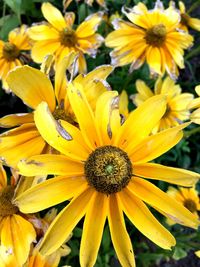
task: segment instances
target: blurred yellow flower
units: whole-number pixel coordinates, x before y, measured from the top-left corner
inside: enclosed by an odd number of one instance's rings
[[[102,20],[103,13],[99,12],[91,15],[86,18],[76,29],[77,30],[73,29],[73,26],[75,18],[75,14],[71,12],[66,13],[64,17],[59,10],[49,3],[47,2],[42,4],[42,12],[48,23],[44,23],[36,26],[31,27],[28,31],[30,37],[34,42],[31,53],[32,57],[35,62],[40,63],[43,61],[45,56],[49,54],[54,54],[56,63],[60,62],[60,61],[72,51],[79,52],[76,69],[82,73],[86,73],[87,67],[84,55],[85,54],[95,57],[98,48],[101,44],[103,40],[102,36],[96,33],[98,27]]]
[[[176,126],[182,123],[190,118],[190,112],[188,106],[191,102],[194,96],[190,93],[182,93],[181,87],[173,81],[170,77],[167,77],[163,80],[160,78],[157,80],[154,87],[154,91],[151,90],[143,81],[139,80],[136,81],[136,88],[138,92],[131,97],[134,103],[138,106],[148,99],[154,95],[166,95],[167,99],[167,107],[166,111],[158,123],[153,130],[153,132],[161,131],[170,127]]]
[[[182,130],[188,123],[175,127],[154,135],[150,134],[152,130],[166,111],[166,98],[161,95],[150,98],[133,111],[122,125],[118,105],[118,95],[116,91],[109,91],[102,94],[97,100],[96,109],[92,110],[81,86],[70,84],[68,90],[68,95],[71,106],[79,124],[79,129],[60,119],[59,127],[45,102],[39,104],[34,114],[35,122],[43,138],[52,146],[62,154],[58,155],[37,155],[21,161],[18,166],[20,174],[27,175],[45,175],[49,174],[59,175],[29,189],[17,198],[16,202],[22,212],[35,212],[57,204],[66,200],[71,200],[69,204],[61,211],[50,226],[39,247],[41,254],[48,255],[57,249],[85,214],[80,250],[80,267],[94,266],[102,238],[103,230],[106,219],[108,219],[112,241],[120,262],[122,266],[135,266],[134,255],[130,238],[126,230],[123,211],[130,220],[142,233],[155,243],[165,249],[169,249],[175,245],[175,239],[157,220],[146,206],[145,202],[154,208],[177,221],[181,224],[196,228],[199,223],[195,216],[180,204],[144,178],[161,180],[172,183],[185,186],[191,186],[199,179],[200,175],[190,171],[165,166],[149,162],[166,152],[180,141],[183,135]],[[147,115],[151,114],[151,120]]]
[[[191,113],[190,117],[191,121],[197,124],[200,124],[200,85],[199,85],[195,87],[195,90],[197,94],[199,97],[196,98],[192,100],[188,107],[191,109],[196,109]]]
[[[72,234],[71,233],[62,245],[62,246],[58,248],[55,252],[47,256],[43,256],[37,248],[37,243],[34,248],[31,252],[27,261],[24,267],[56,267],[58,266],[62,256],[63,257],[64,257],[68,255],[71,251],[71,250],[65,243],[69,241],[69,240],[72,236]],[[53,207],[52,209],[48,211],[42,219],[38,219],[39,223],[37,222],[35,223],[37,228],[37,224],[42,225],[43,229],[42,237],[48,228],[52,221],[53,221],[57,214],[57,210]],[[67,266],[65,267],[69,267],[71,266]],[[41,238],[40,235],[39,238]]]
[[[200,212],[200,199],[198,195],[198,191],[193,188],[188,188],[180,187],[177,189],[173,187],[169,187],[167,194],[179,202],[191,212],[194,214],[197,219],[199,218],[198,213],[199,210]],[[168,220],[169,225],[170,224],[174,224],[175,223],[171,220]]]
[[[181,1],[178,2],[179,6],[180,13],[181,15],[180,28],[186,31],[188,31],[188,29],[189,27],[195,30],[200,31],[200,19],[190,17],[188,13],[186,13],[186,11],[184,3]]]
[[[20,66],[26,64],[29,59],[28,55],[23,52],[24,51],[30,50],[31,46],[30,45],[30,41],[27,34],[27,29],[26,25],[23,25],[19,28],[12,30],[9,34],[7,43],[0,39],[0,78],[2,81],[3,88],[9,93],[9,89],[5,79],[9,71],[13,69],[17,66]]]
[[[122,20],[114,20],[113,24],[116,31],[111,32],[106,38],[105,41],[106,46],[110,47],[115,49],[110,54],[113,65],[122,66],[131,63],[130,70],[131,71],[138,68],[146,61],[149,66],[151,74],[156,74],[163,75],[166,71],[174,80],[178,75],[178,70],[177,66],[180,68],[184,68],[184,50],[191,46],[193,42],[193,37],[187,33],[178,29],[180,19],[180,15],[172,6],[167,9],[164,9],[162,3],[158,0],[156,1],[154,10],[148,10],[144,4],[140,3],[131,9],[127,8],[123,8],[123,12],[131,22],[129,22]]]
[[[31,243],[35,241],[36,237],[36,233],[32,224],[25,218],[25,214],[20,213],[18,207],[14,203],[15,199],[15,195],[19,196],[20,194],[15,190],[18,190],[14,181],[9,185],[6,173],[1,164],[0,165],[0,267],[20,267],[24,264],[28,257],[30,250]],[[27,179],[26,185],[31,183],[32,179]]]
[[[21,98],[23,102],[33,110],[43,101],[47,102],[50,110],[56,120],[62,119],[76,125],[75,117],[71,109],[67,94],[68,81],[66,75],[66,69],[69,69],[72,63],[75,62],[76,54],[71,54],[58,65],[55,75],[55,87],[44,73],[37,69],[27,66],[20,67],[10,73],[7,79],[10,88],[14,94]],[[25,114],[13,114],[5,116],[0,119],[0,126],[6,128],[16,127],[8,131],[7,131],[0,135],[0,151],[1,159],[9,166],[16,168],[17,164],[21,158],[29,157],[36,154],[45,153],[51,153],[55,152],[45,141],[41,136],[35,125],[32,112]],[[97,97],[107,90],[108,86],[104,80],[112,72],[113,68],[107,64],[102,66],[98,67],[86,75],[81,74],[76,77],[73,81],[74,84],[81,83],[87,96],[88,100],[93,109],[95,106]]]

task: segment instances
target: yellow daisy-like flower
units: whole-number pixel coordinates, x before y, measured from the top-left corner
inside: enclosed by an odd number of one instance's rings
[[[192,122],[197,123],[195,124],[200,124],[200,85],[199,85],[195,87],[195,90],[197,94],[199,97],[196,98],[191,101],[188,107],[188,108],[193,109],[195,109],[191,114],[190,118]]]
[[[7,182],[7,174],[0,163],[0,267],[10,267],[14,266],[16,267],[20,267],[24,264],[28,257],[30,250],[30,246],[32,242],[36,240],[36,233],[32,224],[25,218],[25,214],[21,214],[18,207],[14,204],[15,196],[20,196],[19,186],[17,190],[15,185],[9,185]],[[32,180],[29,177],[25,183],[27,188],[27,183],[29,186]]]
[[[166,129],[170,127],[176,126],[180,124],[184,121],[189,120],[190,116],[190,112],[188,106],[191,102],[193,98],[193,94],[187,93],[182,93],[181,87],[174,82],[170,77],[166,77],[163,81],[160,77],[155,84],[154,91],[151,90],[143,81],[139,80],[136,81],[136,88],[138,93],[132,96],[133,102],[138,106],[151,97],[155,95],[167,95],[167,107],[166,111],[158,123],[153,130],[153,132],[162,131],[160,130]]]
[[[72,111],[66,94],[68,83],[65,72],[75,59],[75,55],[71,54],[58,65],[55,75],[55,91],[51,82],[45,74],[41,71],[28,66],[19,67],[10,73],[7,79],[9,86],[14,94],[21,98],[25,104],[33,109],[33,110],[43,101],[47,102],[50,109],[56,119],[61,118],[71,123],[77,124],[74,120],[74,115]],[[0,151],[1,159],[9,166],[16,168],[17,164],[21,158],[25,158],[34,155],[42,153],[52,153],[52,150],[41,136],[36,127],[33,117],[33,112],[25,114],[16,114],[8,115],[0,119],[0,126],[6,128],[15,127],[14,129],[7,131],[0,135]],[[104,81],[114,68],[104,65],[95,69],[86,75],[79,75],[74,79],[73,83],[79,83],[81,82],[91,106],[94,108],[98,96],[107,90],[107,85]]]
[[[49,3],[47,2],[42,4],[42,13],[49,23],[44,23],[41,25],[31,27],[28,32],[30,38],[34,40],[34,44],[32,48],[32,57],[35,62],[40,63],[44,60],[44,57],[48,54],[54,54],[55,56],[56,62],[58,62],[66,56],[72,51],[79,52],[79,57],[77,61],[77,67],[80,73],[86,73],[87,67],[84,55],[85,54],[95,57],[98,48],[101,44],[103,40],[102,36],[96,33],[96,30],[102,19],[103,12],[96,13],[89,16],[78,26],[76,30],[72,28],[74,23],[75,18],[75,14],[71,12],[65,14],[64,18],[59,10]]]
[[[178,2],[179,6],[180,13],[181,15],[180,28],[186,31],[188,31],[188,27],[189,27],[195,30],[200,31],[200,19],[190,17],[189,14],[186,13],[185,6],[183,2],[181,1]]]
[[[184,208],[185,207],[197,217],[195,218],[199,218],[198,213],[196,212],[200,211],[200,199],[198,195],[198,191],[193,188],[189,188],[179,187],[179,189],[173,188],[175,187],[170,187],[166,193],[175,199],[179,202],[183,204]]]
[[[177,66],[180,68],[184,68],[184,58],[183,60],[184,50],[191,46],[193,41],[193,37],[187,33],[178,29],[180,19],[180,15],[174,8],[170,7],[164,10],[163,6],[160,1],[157,1],[154,10],[148,10],[144,4],[140,3],[131,9],[125,8],[124,7],[123,12],[131,22],[129,22],[122,20],[115,20],[113,23],[115,30],[108,35],[105,40],[105,44],[115,50],[111,52],[112,64],[120,66],[132,63],[130,69],[131,71],[141,66],[146,60],[152,74],[164,75],[165,71],[174,79],[178,76],[178,70]]]
[[[8,93],[9,91],[6,81],[5,80],[5,79],[9,71],[13,69],[17,66],[19,66],[23,65],[27,62],[28,56],[22,51],[27,50],[25,51],[30,50],[30,40],[27,34],[27,28],[24,24],[19,28],[17,28],[13,30],[9,33],[8,40],[7,42],[0,40],[0,79],[1,79],[3,83],[3,87]]]
[[[80,267],[94,266],[100,245],[106,219],[108,219],[112,241],[120,262],[122,266],[135,266],[134,255],[130,239],[126,229],[123,215],[123,211],[133,224],[145,235],[155,243],[163,248],[168,249],[175,245],[175,239],[156,219],[144,202],[181,224],[196,228],[199,223],[195,216],[179,203],[144,178],[161,180],[172,183],[185,186],[191,186],[199,179],[200,175],[190,171],[165,166],[149,162],[167,151],[179,142],[183,135],[182,130],[188,123],[175,127],[154,135],[149,134],[166,111],[166,101],[164,96],[155,96],[148,100],[130,114],[125,122],[121,126],[118,105],[118,95],[116,91],[109,91],[104,93],[98,98],[95,111],[92,110],[81,87],[70,85],[68,91],[70,103],[79,124],[79,129],[62,120],[56,121],[53,117],[45,101],[39,105],[34,114],[35,122],[43,138],[62,154],[58,155],[40,155],[31,157],[18,163],[19,172],[25,175],[44,175],[49,174],[58,175],[26,191],[16,199],[16,203],[22,212],[35,212],[57,204],[66,200],[71,200],[69,204],[61,211],[52,223],[39,247],[41,254],[48,255],[57,249],[85,214],[80,250]],[[151,114],[151,120],[147,115]]]

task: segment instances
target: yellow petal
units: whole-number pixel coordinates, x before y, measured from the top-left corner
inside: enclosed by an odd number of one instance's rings
[[[136,83],[136,88],[138,92],[142,97],[143,95],[143,99],[145,100],[154,95],[150,88],[147,86],[145,82],[141,80],[137,80]]]
[[[59,62],[59,64],[57,64],[55,75],[55,94],[59,104],[65,99],[67,93],[66,89],[67,90],[68,81],[66,75],[66,70],[69,70],[72,66],[72,62],[73,64],[76,59],[77,55],[76,53],[70,53],[69,55]]]
[[[28,114],[22,113],[16,113],[18,114],[14,114],[3,116],[5,117],[0,118],[0,127],[10,128],[18,125],[26,123],[33,122],[33,114],[31,113],[26,113]]]
[[[125,224],[121,207],[119,203],[119,199],[116,196],[116,194],[112,194],[109,198],[110,198],[109,207],[108,219],[110,231],[112,242],[119,260],[122,266],[126,266],[135,267],[134,253],[133,250],[132,246],[131,241],[127,232]]]
[[[161,67],[162,62],[161,60],[161,56],[160,49],[157,47],[152,47],[150,46],[146,53],[147,53],[146,56],[146,60],[149,65],[150,69],[151,72],[154,73],[158,73],[160,75],[162,74]]]
[[[54,28],[49,26],[50,25],[37,25],[39,26],[34,26],[29,28],[28,31],[29,37],[34,40],[36,41],[52,39],[59,40],[59,32],[55,29]]]
[[[85,161],[88,157],[88,153],[82,144],[83,143],[81,133],[78,128],[69,123],[62,121],[59,122],[55,120],[50,112],[46,103],[42,102],[35,111],[34,116],[35,121],[36,125],[40,132],[43,138],[53,147],[71,159],[79,161]]]
[[[115,91],[108,91],[110,92],[106,92],[99,97],[97,103],[96,102],[96,107],[95,116],[96,124],[100,133],[101,139],[102,137],[103,144],[109,144],[111,141],[113,134],[111,126],[112,114],[114,109],[118,109],[118,104],[116,108],[116,101],[119,100],[118,97],[118,93]],[[118,111],[119,118],[118,116],[119,125],[120,127],[120,116]]]
[[[1,163],[0,164],[0,192],[5,186],[6,188],[7,182],[7,176],[6,172],[3,167]]]
[[[78,69],[79,73],[86,73],[87,71],[87,63],[84,55],[81,51],[79,54],[79,56],[77,62]]]
[[[23,100],[25,104],[29,106],[34,109],[43,101],[47,102],[49,106],[51,111],[53,111],[55,107],[55,96],[54,91],[52,85],[50,81],[46,76],[45,74],[38,70],[28,66],[24,66],[16,69],[11,72],[8,76],[7,80],[9,87],[12,91],[12,92]]]
[[[114,69],[113,66],[109,65],[102,65],[95,68],[95,69],[91,71],[87,74],[84,76],[80,75],[75,78],[75,81],[78,82],[84,82],[85,85],[92,80],[98,79],[99,80],[105,80],[110,74],[113,70]]]
[[[95,120],[93,112],[86,98],[82,88],[77,82],[74,87],[72,84],[69,84],[68,91],[68,95],[70,102],[72,108],[76,116],[83,137],[86,143],[91,150],[93,150],[98,146],[100,145],[100,140],[97,131],[95,123]]]
[[[174,199],[169,196],[154,185],[143,179],[135,177],[134,176],[132,180],[129,184],[128,187],[134,195],[141,199],[159,211],[160,211],[164,214],[169,217],[177,223],[196,229],[198,227],[199,223],[198,219],[181,204]]]
[[[129,219],[135,226],[139,231],[156,244],[161,247],[165,249],[169,249],[173,246],[174,246],[176,242],[174,237],[171,235],[169,231],[162,226],[152,214],[144,203],[139,199],[135,196],[127,189],[125,189],[119,193],[119,196],[122,204],[122,208]]]
[[[170,183],[185,186],[193,186],[197,182],[200,177],[200,174],[190,171],[182,169],[164,166],[159,164],[151,163],[142,164],[134,164],[133,171],[135,176],[138,176],[151,179],[160,180]]]
[[[47,2],[46,2],[42,4],[42,12],[44,16],[51,25],[56,29],[61,31],[62,30],[67,27],[67,25],[65,21],[63,16],[59,10],[51,4]]]
[[[127,92],[124,90],[123,90],[120,95],[119,104],[119,111],[122,116],[124,116],[125,120],[128,117],[129,113],[128,107],[129,101]]]
[[[99,25],[102,20],[103,13],[101,12],[99,12],[88,16],[78,27],[76,30],[76,34],[78,38],[86,38],[94,34],[96,31]]]
[[[164,96],[154,96],[146,101],[142,104],[130,114],[128,118],[119,130],[118,135],[117,133],[115,144],[119,144],[122,148],[126,148],[131,143],[132,148],[133,147],[140,143],[143,139],[149,135],[152,130],[162,117],[164,115],[166,108],[166,97]],[[151,119],[149,119],[149,114],[151,114]]]
[[[59,177],[49,179],[37,185],[32,187],[26,191],[19,195],[14,199],[14,203],[18,206],[21,212],[26,213],[33,213],[53,206],[67,200],[71,198],[75,195],[82,190],[84,190],[88,187],[86,182],[84,178],[80,177],[76,177],[58,176]]]
[[[148,161],[150,161],[165,153],[166,152],[174,146],[181,140],[183,136],[183,132],[181,130],[189,125],[191,123],[184,123],[184,124],[171,128],[162,131],[156,134],[150,136],[146,138],[136,147],[132,150],[128,147],[127,150],[133,162],[138,163],[144,163]]]
[[[31,56],[34,62],[38,63],[42,63],[47,55],[55,54],[55,52],[59,49],[60,45],[60,41],[59,43],[58,40],[54,39],[52,40],[46,40],[38,41],[34,43],[31,52]]]
[[[83,267],[93,267],[96,261],[96,260],[102,237],[103,231],[104,226],[107,215],[108,207],[108,197],[104,194],[97,192],[95,192],[94,196],[91,200],[88,207],[85,218],[84,222],[82,238],[81,237],[80,254],[80,265]]]
[[[188,22],[188,25],[192,28],[198,31],[200,31],[200,19],[194,18],[190,18]]]
[[[21,175],[27,176],[46,175],[51,174],[56,175],[75,176],[79,175],[84,174],[84,170],[83,163],[74,162],[69,160],[66,156],[61,155],[43,154],[44,155],[39,155],[31,157],[26,160],[21,160],[18,165],[19,171]]]
[[[60,212],[47,231],[39,247],[41,254],[45,255],[49,255],[61,246],[70,234],[76,225],[86,213],[87,209],[94,192],[91,188],[87,188],[89,189],[85,190],[70,202],[70,204],[68,205]]]
[[[34,229],[31,223],[30,223],[19,215],[15,214],[11,216],[7,216],[7,218],[5,218],[1,232],[1,244],[6,247],[8,251],[12,250],[16,258],[18,264],[21,266],[24,264],[28,257],[30,251],[30,247],[31,243],[35,240],[36,236],[35,230]]]
[[[17,163],[23,158],[26,158],[36,154],[40,154],[43,150],[45,146],[45,142],[35,127],[36,126],[32,123],[27,123],[14,129],[4,133],[0,136],[0,154],[2,158],[2,160],[4,160],[6,164],[15,168],[17,167]]]

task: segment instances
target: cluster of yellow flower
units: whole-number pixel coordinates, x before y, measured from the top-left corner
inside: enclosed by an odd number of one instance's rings
[[[187,170],[166,166],[151,162],[177,144],[183,137],[183,129],[193,122],[200,123],[200,98],[196,98],[190,93],[183,93],[180,86],[173,81],[179,74],[178,68],[184,68],[184,50],[192,46],[193,38],[188,31],[188,26],[200,31],[200,20],[189,17],[182,2],[179,3],[179,11],[172,1],[167,9],[157,0],[154,10],[149,10],[142,2],[132,8],[124,7],[122,11],[129,21],[119,18],[111,19],[115,30],[105,37],[105,46],[115,49],[110,53],[112,65],[102,65],[87,74],[87,63],[84,55],[95,56],[104,39],[97,31],[98,26],[105,17],[102,11],[88,16],[77,28],[73,27],[76,15],[72,12],[67,12],[64,17],[59,10],[47,2],[42,4],[42,13],[47,21],[28,28],[24,25],[10,32],[7,42],[0,41],[0,75],[5,90],[16,95],[32,110],[28,113],[6,115],[0,119],[0,127],[5,128],[13,128],[0,135],[0,267],[21,267],[58,266],[61,257],[69,253],[70,249],[65,245],[77,223],[85,216],[80,247],[80,267],[94,266],[100,245],[106,220],[108,220],[112,242],[118,258],[122,266],[135,266],[134,254],[130,238],[126,230],[123,212],[139,231],[160,247],[170,249],[176,242],[172,234],[158,222],[147,206],[149,205],[172,221],[195,229],[200,225],[197,213],[200,208],[198,194],[194,188],[200,174]],[[117,91],[112,91],[106,79],[115,67],[130,64],[130,72],[138,68],[145,62],[149,65],[150,73],[158,78],[153,92],[142,80],[137,80],[136,85],[138,93],[130,97],[137,107],[129,113],[126,91],[119,95]],[[146,179],[159,180],[180,186],[193,188],[170,189],[167,194]],[[66,201],[70,203],[57,215],[54,209],[43,218],[38,212]],[[32,60],[41,65],[40,70],[27,65]],[[3,165],[11,168],[12,174],[8,180]],[[196,92],[200,97],[200,87],[196,86]],[[65,8],[73,1],[64,1]],[[103,1],[97,1],[102,7],[107,4]],[[170,75],[163,79],[165,73]],[[85,1],[91,5],[93,1]],[[26,52],[31,50],[31,56]]]

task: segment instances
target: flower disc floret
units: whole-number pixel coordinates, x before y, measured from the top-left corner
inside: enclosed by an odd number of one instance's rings
[[[191,199],[186,199],[183,204],[189,211],[193,213],[197,211],[197,206],[195,202]]]
[[[146,31],[146,34],[145,39],[147,44],[157,47],[161,47],[164,43],[166,38],[166,29],[165,25],[161,23],[161,24],[156,25]]]
[[[5,217],[3,216],[8,216],[14,214],[16,214],[18,211],[19,210],[18,207],[12,204],[12,200],[14,195],[14,187],[10,186],[6,186],[0,194],[0,216]]]
[[[120,191],[127,186],[132,176],[132,165],[130,160],[126,152],[125,152],[119,148],[112,146],[103,146],[98,148],[90,154],[86,162],[84,167],[85,173],[86,178],[90,186],[94,187],[97,191],[109,195]]]
[[[3,47],[3,57],[9,61],[11,61],[17,58],[18,58],[19,54],[20,54],[20,50],[15,46],[17,45],[7,42],[6,42]]]
[[[73,47],[75,46],[77,42],[77,38],[74,30],[70,29],[67,29],[67,28],[63,30],[60,34],[60,41],[62,45],[69,47]]]

